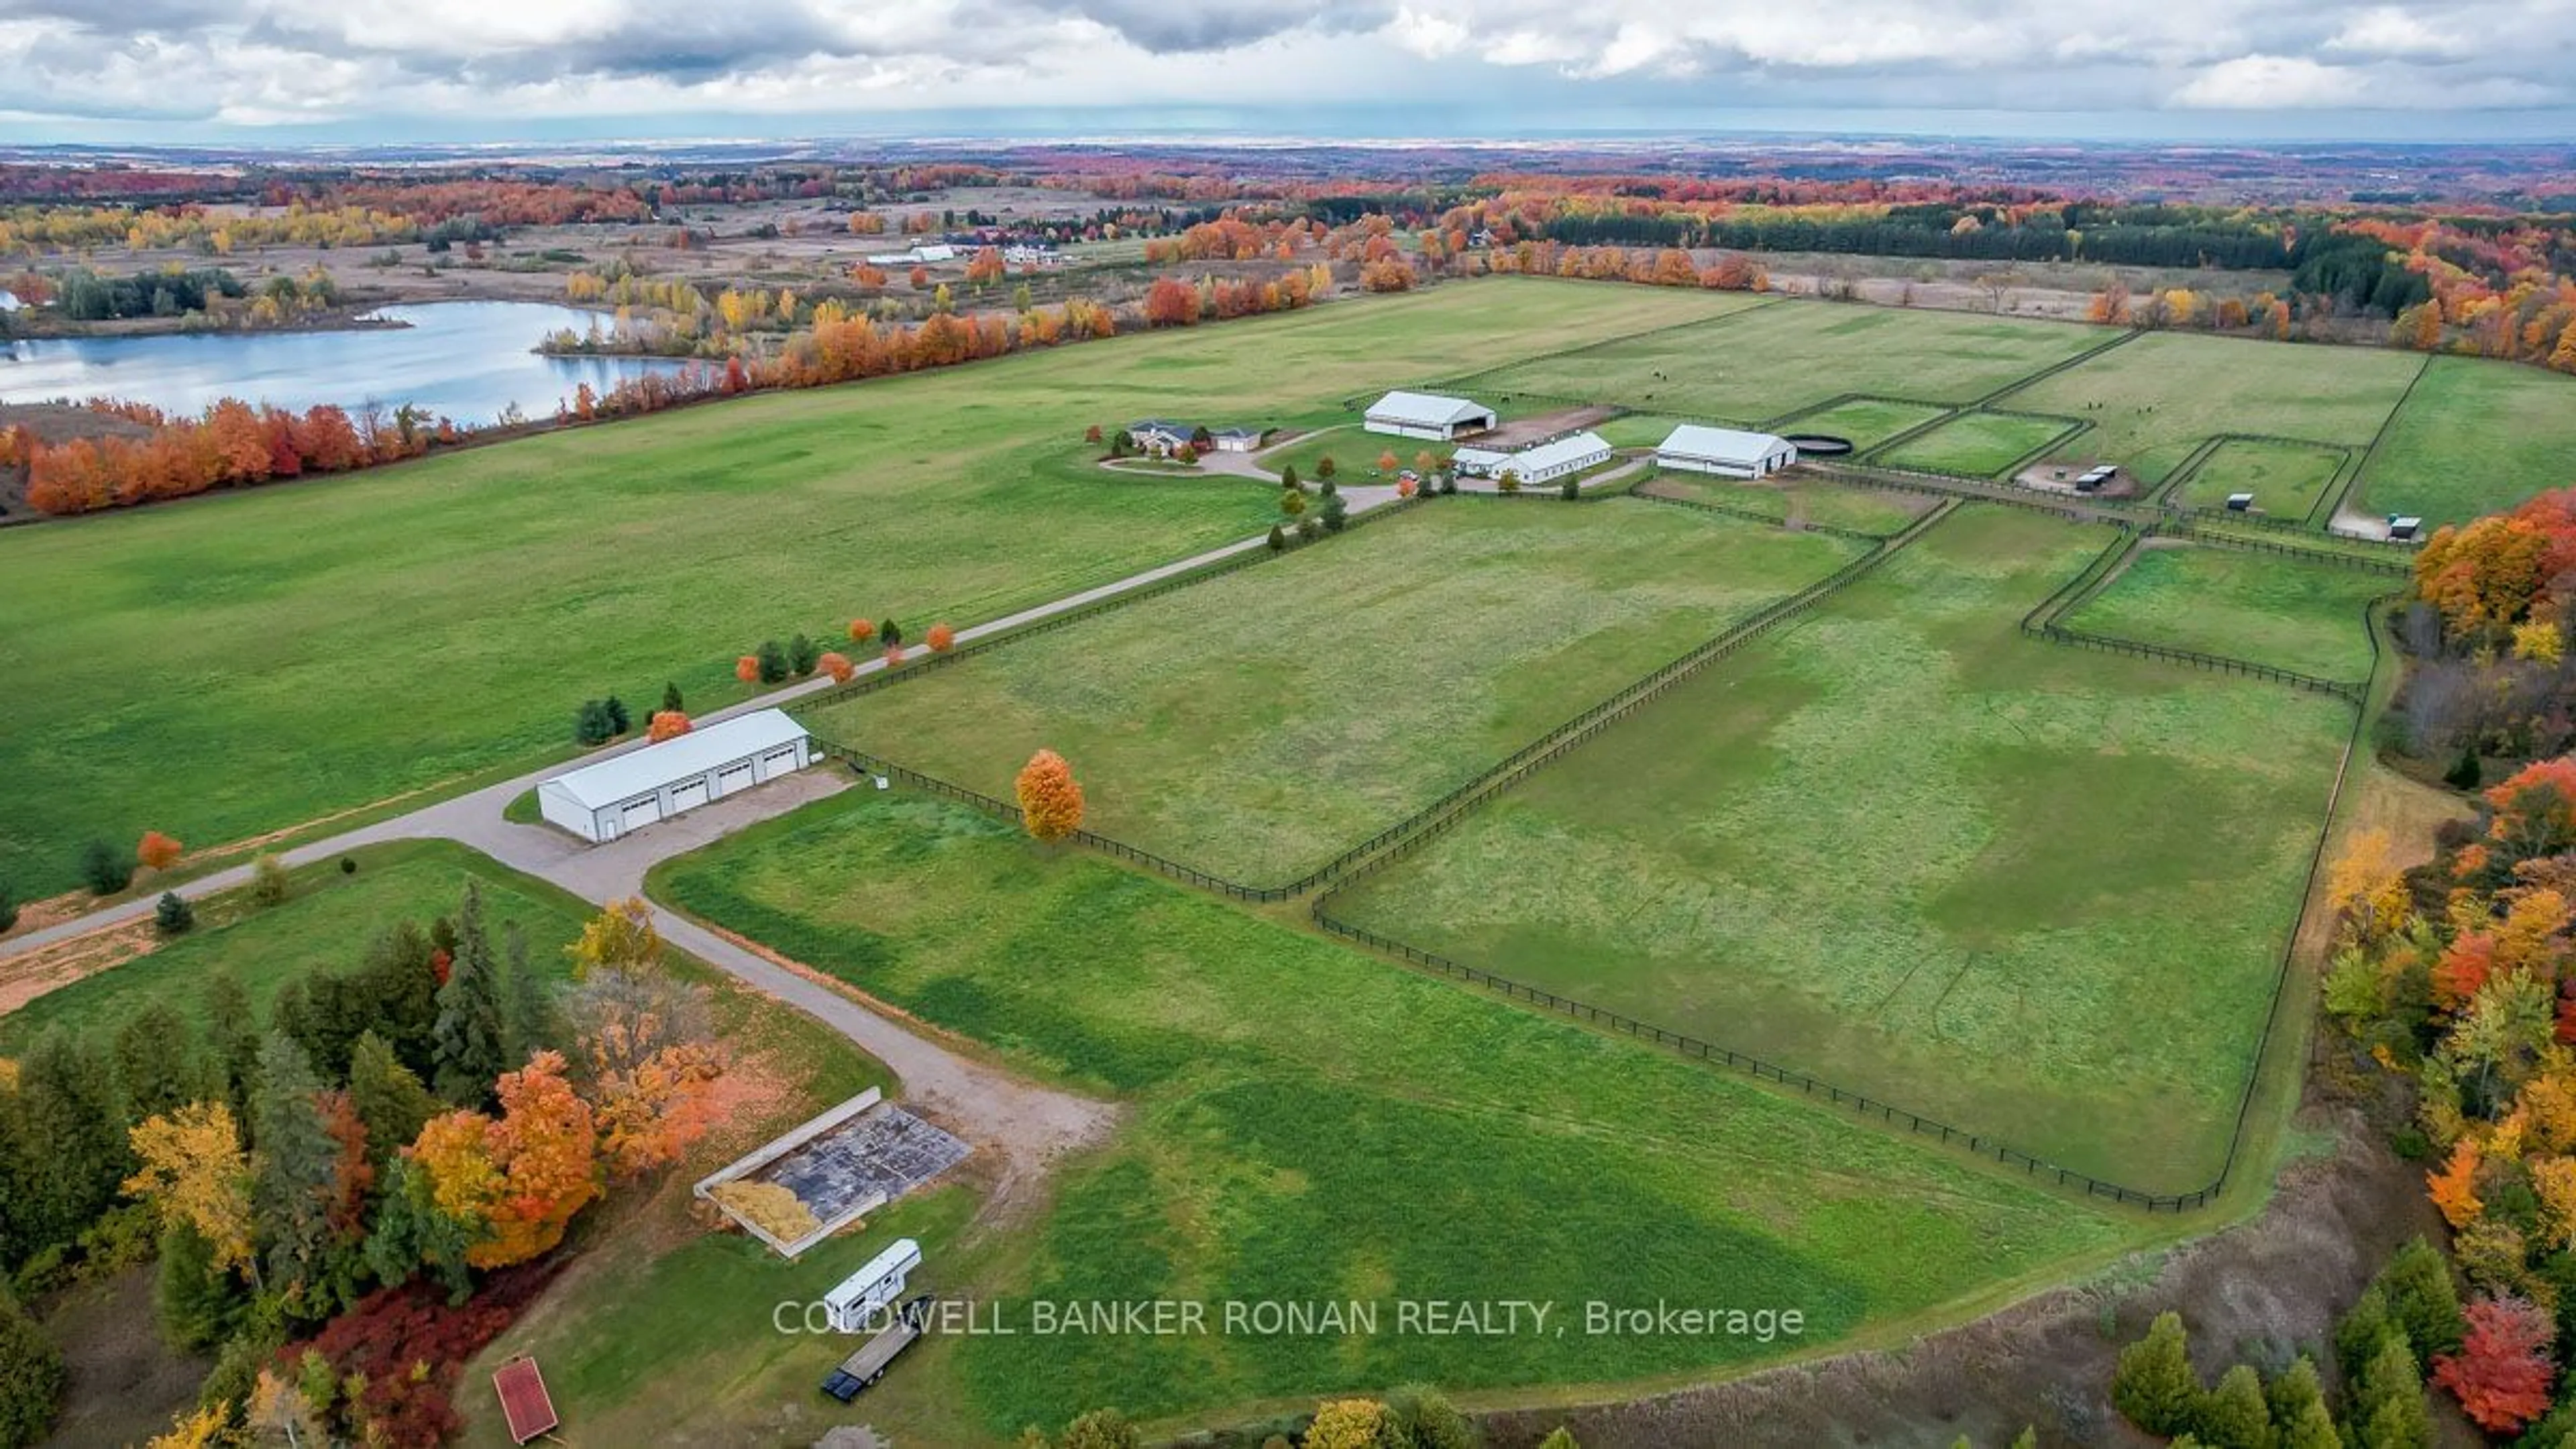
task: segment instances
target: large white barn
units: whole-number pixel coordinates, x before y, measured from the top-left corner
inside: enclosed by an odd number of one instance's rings
[[[1585,430],[1515,452],[1476,448],[1459,448],[1454,455],[1454,467],[1464,476],[1497,477],[1509,470],[1524,484],[1544,483],[1609,461],[1614,454],[1610,444],[1597,433]]]
[[[1783,438],[1768,434],[1691,424],[1678,425],[1656,449],[1656,461],[1661,468],[1747,478],[1764,477],[1797,462],[1797,449]]]
[[[1369,408],[1364,417],[1364,429],[1369,432],[1414,438],[1445,440],[1494,428],[1498,420],[1494,411],[1470,400],[1393,390]]]
[[[672,739],[625,752],[541,782],[536,790],[542,818],[587,840],[601,844],[647,825],[810,765],[815,757],[808,732],[779,709],[755,711],[701,727]]]

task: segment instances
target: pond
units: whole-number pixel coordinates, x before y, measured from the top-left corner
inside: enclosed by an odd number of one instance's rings
[[[406,403],[469,424],[490,423],[514,402],[530,418],[546,417],[584,381],[601,392],[623,379],[683,365],[663,358],[545,358],[529,350],[547,334],[565,328],[586,332],[596,315],[576,309],[535,303],[486,301],[394,306],[372,314],[407,326],[355,330],[32,339],[0,344],[0,403],[105,396],[147,403],[175,414],[191,414],[226,396],[298,410],[322,403],[392,407]]]

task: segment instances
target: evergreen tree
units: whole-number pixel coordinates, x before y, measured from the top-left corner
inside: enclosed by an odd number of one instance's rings
[[[787,653],[776,640],[763,640],[755,652],[757,676],[761,683],[776,683],[788,678],[789,666]]]
[[[2113,1381],[2111,1400],[2120,1413],[2139,1429],[2153,1435],[2173,1436],[2189,1428],[2201,1391],[2189,1361],[2185,1328],[2179,1315],[2169,1311],[2156,1317],[2146,1337],[2120,1352]]]
[[[2335,1327],[2335,1342],[2338,1362],[2347,1383],[2357,1382],[2385,1339],[2393,1332],[2403,1339],[2403,1330],[2398,1328],[2391,1313],[2386,1290],[2375,1280],[2355,1302]]]
[[[167,1113],[202,1096],[205,1081],[200,1070],[194,1030],[184,1016],[164,1000],[148,1002],[123,1022],[116,1034],[113,1047],[128,1123]]]
[[[1539,1449],[1579,1449],[1579,1443],[1567,1427],[1560,1425],[1540,1442]]]
[[[2203,1397],[2194,1414],[2196,1434],[2211,1449],[2271,1449],[2273,1433],[2270,1408],[2257,1370],[2242,1363],[2229,1367],[2214,1390]]]
[[[2462,791],[2478,789],[2482,779],[2482,766],[2474,742],[2464,745],[2458,760],[2444,776],[2445,782]]]
[[[628,732],[632,723],[628,709],[619,697],[612,695],[603,704],[604,713],[612,735],[622,735]]]
[[[440,989],[433,1035],[434,1085],[439,1096],[462,1106],[491,1106],[496,1079],[508,1067],[503,1052],[503,1026],[496,967],[482,922],[479,884],[469,881],[455,925],[456,946],[447,981]]]
[[[15,926],[19,914],[19,907],[13,892],[9,885],[4,881],[0,881],[0,932],[5,932]]]
[[[2286,1435],[2307,1416],[2308,1407],[2312,1404],[2323,1406],[2324,1396],[2314,1362],[2304,1354],[2286,1370],[2271,1381],[2266,1390],[2266,1399],[2273,1424]]]
[[[819,647],[805,634],[800,632],[792,637],[787,647],[787,658],[790,671],[799,678],[813,674],[818,662],[820,653]]]
[[[900,646],[903,641],[903,635],[899,623],[891,617],[879,623],[877,634],[880,644],[886,647]]]
[[[58,1029],[47,1033],[22,1062],[16,1105],[27,1186],[31,1246],[70,1242],[113,1204],[132,1164],[112,1069],[102,1053]]]
[[[440,1110],[440,1104],[383,1037],[372,1031],[362,1034],[354,1048],[348,1081],[352,1105],[367,1130],[370,1159],[382,1166],[416,1138],[423,1123]]]
[[[136,867],[134,857],[102,839],[93,839],[84,847],[80,868],[81,878],[95,895],[106,896],[121,891],[130,883]]]
[[[174,892],[165,891],[157,900],[155,912],[155,927],[159,934],[168,937],[184,934],[193,928],[195,921],[193,908],[188,901]]]
[[[233,1109],[237,1121],[248,1123],[251,1090],[256,1074],[259,1033],[256,1015],[246,988],[229,968],[220,968],[207,979],[208,1041],[211,1068],[219,1079],[223,1097]]]
[[[365,1248],[366,1262],[379,1279],[389,1285],[407,1282],[425,1267],[437,1272],[449,1291],[451,1302],[462,1303],[473,1288],[465,1253],[470,1245],[465,1225],[437,1209],[430,1176],[407,1157],[397,1156],[389,1164],[381,1208]]]
[[[1415,1449],[1475,1449],[1480,1440],[1469,1420],[1437,1389],[1423,1384],[1398,1388],[1385,1397],[1385,1439]]]
[[[327,1085],[345,1081],[354,1044],[381,1012],[381,1006],[363,970],[353,974],[316,973],[306,979],[302,1027],[297,1043],[305,1048],[314,1069]]]
[[[2351,1387],[2348,1420],[2355,1430],[2360,1449],[2428,1449],[2433,1442],[2430,1415],[2417,1362],[2400,1330],[2385,1333]]]
[[[259,1148],[251,1196],[254,1221],[267,1249],[267,1281],[291,1302],[319,1309],[311,1294],[323,1287],[335,1234],[329,1218],[331,1191],[338,1168],[339,1146],[326,1127],[317,1099],[323,1085],[301,1047],[281,1031],[271,1031],[263,1042],[254,1110]]]
[[[11,1296],[0,1290],[0,1444],[21,1445],[44,1441],[56,1413],[67,1377],[61,1352]]]
[[[1269,531],[1267,542],[1268,547],[1273,553],[1284,551],[1287,546],[1287,539],[1280,525],[1274,524]]]
[[[2384,1289],[2392,1316],[2420,1363],[2455,1353],[2460,1347],[2467,1327],[2450,1269],[2442,1254],[2418,1236],[2399,1249],[2375,1280]]]
[[[608,712],[604,702],[595,698],[584,701],[577,709],[573,733],[573,739],[577,746],[586,747],[598,746],[608,740],[615,732],[610,726]]]
[[[164,1339],[180,1353],[199,1353],[212,1349],[230,1336],[244,1301],[230,1274],[215,1271],[213,1246],[185,1221],[171,1223],[161,1234],[155,1284],[156,1314]]]
[[[435,963],[436,945],[418,924],[405,920],[377,936],[371,944],[360,973],[376,1009],[366,1028],[381,1036],[396,1058],[418,1075],[435,1071],[434,1046],[440,984]]]
[[[548,982],[528,959],[525,937],[515,920],[505,925],[505,959],[503,1005],[505,1059],[512,1063],[524,1063],[534,1051],[558,1045],[564,1037],[561,1017]]]
[[[667,682],[662,697],[661,710],[667,712],[684,713],[684,699],[681,691],[675,682]]]

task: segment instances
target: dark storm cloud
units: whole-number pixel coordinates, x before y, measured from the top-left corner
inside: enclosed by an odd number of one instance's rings
[[[1356,0],[1352,3],[1299,6],[1252,0],[1202,0],[1198,3],[1164,3],[1160,0],[1069,0],[1063,10],[1109,27],[1140,49],[1159,54],[1187,54],[1226,50],[1298,29],[1341,32],[1374,30],[1393,15],[1393,5]]]

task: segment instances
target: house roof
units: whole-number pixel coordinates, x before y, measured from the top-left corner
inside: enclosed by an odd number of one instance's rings
[[[1784,439],[1770,434],[1684,423],[1676,427],[1657,448],[1658,453],[1748,465],[1755,464],[1789,446]]]
[[[1216,430],[1213,436],[1221,438],[1243,438],[1258,439],[1264,430],[1237,426],[1224,428]]]
[[[1167,432],[1186,438],[1194,432],[1193,425],[1171,420],[1147,418],[1138,420],[1129,426],[1128,430],[1131,434],[1145,432]]]
[[[1467,399],[1400,391],[1391,391],[1367,410],[1366,417],[1424,426],[1447,427],[1474,418],[1492,417],[1491,410]]]
[[[718,767],[806,737],[808,732],[778,708],[767,708],[698,727],[670,740],[628,750],[542,782],[540,789],[555,789],[583,808],[598,810],[647,794],[674,781],[688,779]]]

